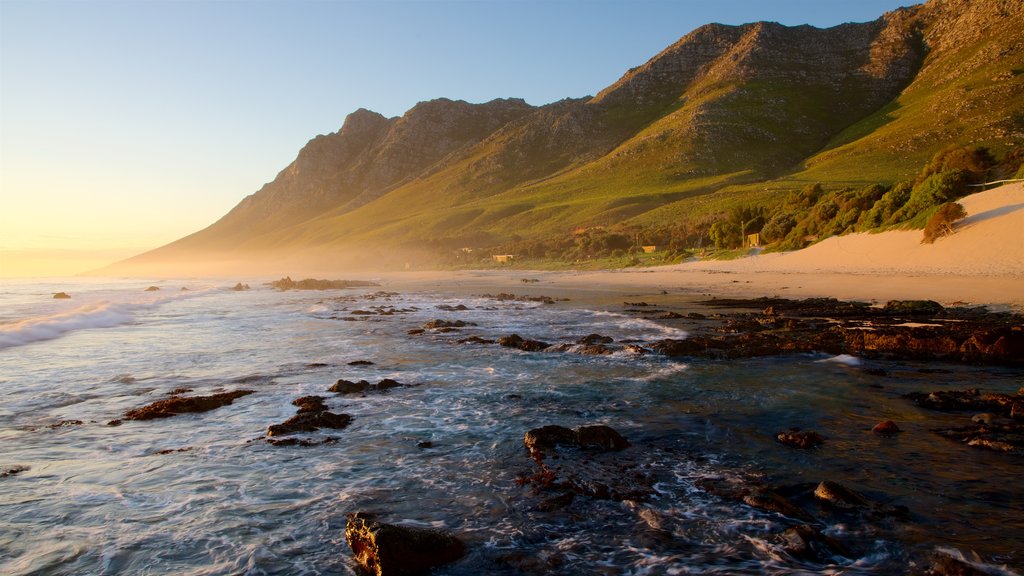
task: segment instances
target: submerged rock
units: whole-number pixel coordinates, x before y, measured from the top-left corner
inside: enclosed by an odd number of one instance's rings
[[[20,465],[11,465],[9,466],[0,467],[0,478],[4,478],[14,476],[23,472],[30,470],[30,466]]]
[[[143,291],[151,292],[160,290],[160,288],[156,286],[149,286]]]
[[[900,433],[902,431],[895,422],[888,420],[877,424],[872,428],[872,432],[882,435],[892,435]]]
[[[805,511],[794,504],[790,500],[771,489],[761,488],[748,493],[742,496],[742,502],[754,508],[769,512],[777,513],[792,518],[796,518],[806,520],[812,520],[811,516]]]
[[[815,432],[811,431],[790,430],[788,431],[779,432],[776,436],[777,441],[785,445],[802,449],[806,449],[816,447],[824,443],[824,438]]]
[[[569,492],[597,499],[644,501],[653,493],[653,480],[630,457],[620,457],[617,453],[630,446],[629,442],[613,429],[605,425],[581,426],[574,430],[554,424],[529,430],[524,436],[524,443],[539,470],[531,476],[519,479],[518,483],[532,485],[537,493],[553,491],[563,494],[543,501],[539,504],[541,511],[561,507],[567,498],[564,493]],[[566,450],[557,451],[560,446]]]
[[[475,323],[458,320],[451,321],[440,319],[435,319],[426,323],[421,327],[425,330],[434,330],[450,328],[460,328],[470,326],[476,326]]]
[[[207,396],[195,396],[191,397],[175,396],[155,402],[146,406],[126,412],[124,418],[128,420],[146,420],[171,417],[178,414],[206,412],[232,403],[236,399],[256,392],[252,390],[238,390],[231,392],[220,393]]]
[[[70,299],[71,297],[70,295],[65,292],[58,292],[53,294],[53,298],[56,299]]]
[[[786,529],[779,537],[783,549],[792,556],[799,559],[822,563],[829,562],[833,556],[851,557],[851,554],[841,542],[834,538],[824,534],[818,529],[807,524],[803,524]]]
[[[347,516],[345,534],[346,540],[360,569],[376,576],[399,576],[421,574],[433,568],[454,562],[465,555],[465,546],[462,541],[450,533],[438,530],[381,523],[372,515],[364,513],[354,513]]]
[[[998,452],[1014,454],[1024,454],[1024,423],[1012,422],[987,424],[982,422],[960,427],[931,430],[937,434],[948,439],[958,441],[972,447],[981,448]]]
[[[281,439],[273,438],[268,438],[267,442],[274,446],[284,447],[288,446],[311,447],[336,443],[338,438],[332,437],[327,437],[320,440],[314,440],[303,438],[285,438]]]

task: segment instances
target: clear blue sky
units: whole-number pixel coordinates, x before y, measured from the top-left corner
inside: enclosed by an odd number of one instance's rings
[[[286,166],[310,137],[338,130],[346,115],[361,106],[394,117],[420,101],[440,97],[480,102],[499,97],[521,97],[533,105],[595,93],[696,27],[709,22],[737,24],[761,20],[826,27],[845,22],[873,20],[886,11],[913,2],[896,0],[516,1],[180,1],[76,2],[0,0],[0,248],[9,255],[24,249],[125,250],[153,247],[207,226]]]

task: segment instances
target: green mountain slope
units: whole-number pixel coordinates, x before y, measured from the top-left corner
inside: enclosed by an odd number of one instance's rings
[[[441,100],[421,103],[396,120],[363,110],[350,115],[339,132],[312,140],[277,178],[207,229],[112,268],[116,271],[180,260],[224,259],[244,260],[272,252],[285,259],[301,254],[327,261],[373,261],[385,266],[408,260],[406,253],[386,260],[397,248],[412,249],[428,259],[460,247],[484,248],[521,238],[563,236],[578,228],[623,224],[647,227],[709,216],[741,203],[770,205],[785,192],[815,181],[836,185],[894,182],[910,175],[935,153],[951,144],[981,144],[997,151],[1024,144],[1024,10],[1018,0],[933,0],[927,4],[893,11],[872,22],[821,29],[762,22],[740,26],[708,25],[695,30],[594,97],[532,107],[519,100],[498,100],[481,105]]]

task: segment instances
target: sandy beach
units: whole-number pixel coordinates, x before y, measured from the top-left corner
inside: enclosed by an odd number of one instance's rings
[[[921,230],[897,231],[832,237],[801,251],[760,255],[726,261],[706,260],[661,267],[603,271],[561,272],[510,270],[446,272],[417,272],[385,274],[380,279],[390,285],[459,293],[478,293],[497,290],[583,296],[598,299],[662,294],[716,297],[825,297],[881,303],[894,299],[932,299],[944,305],[986,305],[995,310],[1024,309],[1024,185],[1016,182],[960,199],[969,216],[957,224],[955,233],[932,244],[921,244]],[[522,279],[536,279],[537,283],[523,283]]]

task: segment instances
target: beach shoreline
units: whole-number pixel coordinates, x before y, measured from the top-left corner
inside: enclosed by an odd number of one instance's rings
[[[881,304],[891,300],[933,300],[945,306],[988,306],[992,311],[1024,310],[1024,185],[1016,182],[959,199],[969,216],[956,224],[956,232],[931,244],[921,244],[921,230],[901,230],[833,236],[800,251],[762,254],[730,260],[703,260],[659,267],[588,271],[537,271],[521,269],[377,273],[373,276],[383,283],[417,289],[469,294],[496,291],[550,292],[551,296],[564,296],[574,293],[596,298],[665,293],[706,299],[713,297],[744,298],[773,297],[794,299],[827,297]]]

